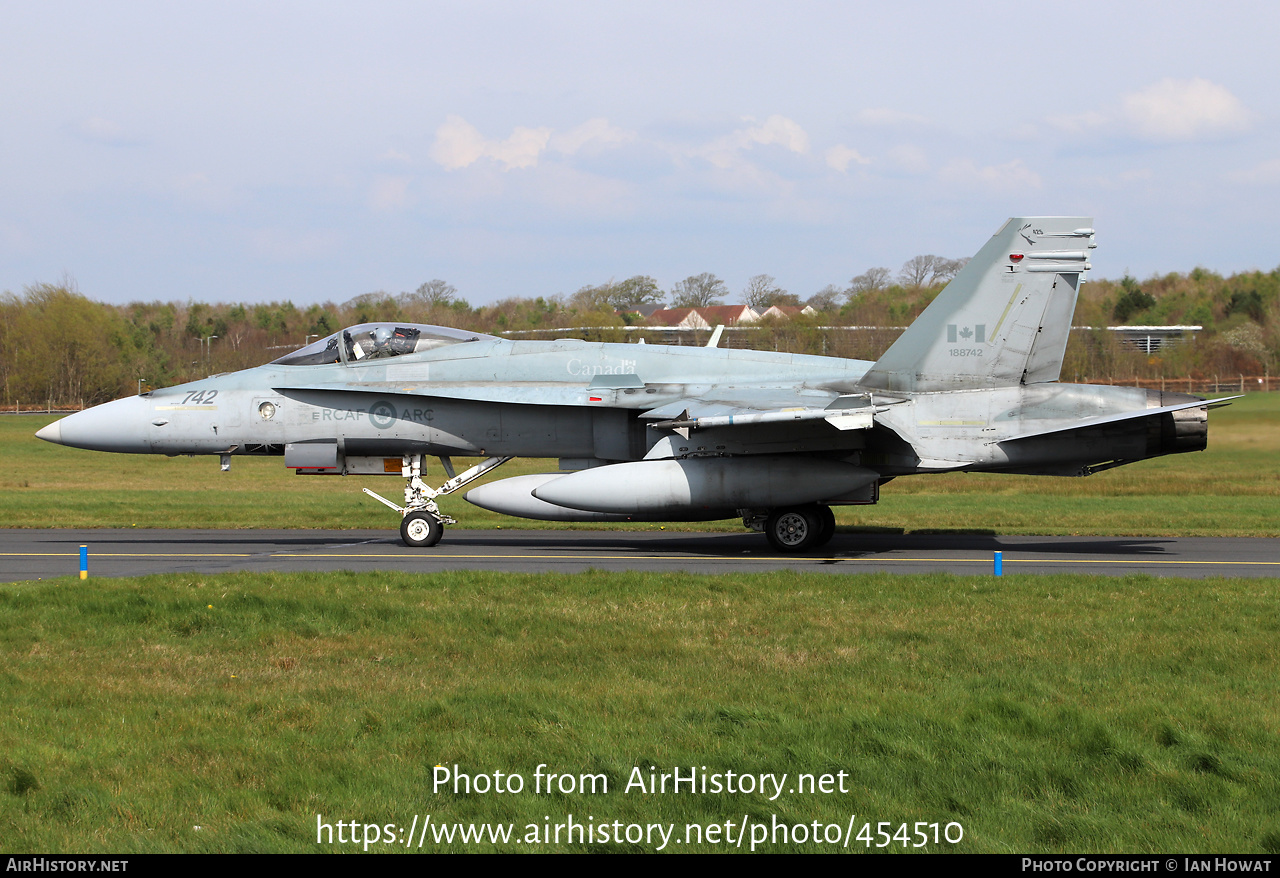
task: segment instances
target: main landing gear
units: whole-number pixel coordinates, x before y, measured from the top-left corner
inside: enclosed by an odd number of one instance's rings
[[[423,454],[402,455],[402,475],[407,479],[404,507],[397,505],[365,487],[364,492],[403,515],[400,530],[403,543],[410,547],[431,547],[438,543],[443,533],[444,525],[457,523],[455,519],[440,512],[435,501],[437,497],[454,492],[508,461],[511,457],[491,457],[459,475],[455,475],[450,458],[442,455],[439,460],[450,478],[437,490],[422,482]]]
[[[745,524],[762,528],[772,547],[777,551],[785,553],[797,553],[818,548],[828,543],[834,535],[836,526],[834,514],[829,506],[818,504],[811,504],[803,506],[786,507],[770,510],[763,522],[744,520]]]

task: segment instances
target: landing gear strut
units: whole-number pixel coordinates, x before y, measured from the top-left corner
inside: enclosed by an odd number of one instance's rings
[[[468,484],[513,458],[510,457],[491,457],[460,474],[455,476],[450,458],[441,455],[440,460],[450,478],[439,489],[432,489],[422,480],[423,454],[402,455],[402,475],[407,479],[404,507],[395,504],[367,488],[362,489],[365,493],[403,515],[400,531],[403,543],[410,547],[431,547],[438,543],[443,533],[444,524],[457,524],[455,519],[440,512],[436,502],[437,497],[451,493]]]

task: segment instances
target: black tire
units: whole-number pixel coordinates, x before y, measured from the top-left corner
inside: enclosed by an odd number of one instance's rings
[[[796,553],[805,551],[815,546],[822,530],[822,523],[816,506],[782,508],[774,510],[768,517],[765,527],[765,533],[770,543],[775,550],[786,553]]]
[[[820,521],[820,527],[817,540],[812,544],[812,548],[818,548],[830,542],[836,532],[836,522],[833,510],[827,505],[817,505],[816,511]]]
[[[443,535],[443,526],[437,518],[429,513],[420,511],[409,513],[403,517],[400,529],[402,540],[406,546],[416,548],[431,547],[437,544]]]

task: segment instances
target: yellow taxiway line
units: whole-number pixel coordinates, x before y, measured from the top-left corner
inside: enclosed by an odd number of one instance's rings
[[[736,555],[731,556],[695,555],[664,556],[640,554],[612,555],[590,554],[520,554],[498,555],[487,553],[480,554],[338,553],[281,552],[247,553],[115,553],[93,552],[91,558],[181,558],[188,559],[211,558],[319,558],[376,560],[381,559],[438,561],[457,560],[486,560],[498,562],[509,560],[620,561],[713,561],[885,563],[992,564],[991,557],[975,558],[905,557],[859,556],[855,557],[794,555],[782,556]],[[1280,561],[1254,561],[1163,559],[1146,558],[1138,559],[1014,558],[1005,555],[1002,562],[1007,564],[1175,565],[1264,566],[1280,566]],[[64,552],[0,552],[0,557],[78,557],[77,551]]]
[[[527,560],[604,561],[642,560],[647,561],[718,561],[790,562],[905,563],[992,564],[992,558],[856,557],[790,555],[786,556],[761,556],[745,555],[723,556],[691,555],[667,556],[636,554],[622,555],[578,554],[453,554],[435,553],[428,555],[377,553],[315,553],[276,552],[272,553],[92,553],[95,558],[235,558],[239,557],[421,560],[482,560],[499,561],[515,559]],[[1209,565],[1264,566],[1280,566],[1280,561],[1251,561],[1164,559],[1073,559],[1051,558],[1011,558],[1006,555],[1002,560],[1007,564]],[[0,557],[77,557],[75,552],[61,553],[0,553]]]

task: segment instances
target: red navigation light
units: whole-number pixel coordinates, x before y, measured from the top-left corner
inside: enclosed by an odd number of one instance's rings
[[[1020,262],[1024,258],[1022,253],[1014,253],[1009,256],[1011,261],[1016,262]]]

